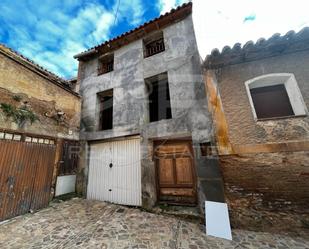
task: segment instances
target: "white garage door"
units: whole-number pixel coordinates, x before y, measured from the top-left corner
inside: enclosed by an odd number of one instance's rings
[[[92,199],[112,202],[113,203],[128,205],[141,206],[141,174],[140,151],[140,137],[125,139],[126,140],[98,143],[90,145],[90,152],[89,173],[87,193],[87,198]]]

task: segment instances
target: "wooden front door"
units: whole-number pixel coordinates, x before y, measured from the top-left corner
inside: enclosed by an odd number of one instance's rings
[[[155,155],[157,168],[158,190],[158,195],[159,201],[183,204],[196,204],[196,176],[194,168],[194,160],[193,156],[192,145],[190,141],[169,141],[167,142],[159,142],[155,144]]]

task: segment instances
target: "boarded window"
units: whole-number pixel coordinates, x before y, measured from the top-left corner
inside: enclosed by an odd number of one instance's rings
[[[108,130],[113,128],[113,90],[107,90],[109,91],[105,91],[98,94],[99,104],[99,109],[100,107],[99,114],[99,130]]]
[[[258,119],[278,117],[293,116],[294,114],[291,104],[284,85],[280,84],[281,85],[277,85],[262,87],[254,88],[250,89],[250,91],[255,110]]]
[[[162,30],[161,32],[158,32],[144,39],[144,56],[145,58],[159,53],[164,51],[165,49],[163,34]]]
[[[99,58],[98,69],[98,75],[104,74],[109,72],[113,71],[114,67],[114,55],[112,54],[104,56],[101,58]]]
[[[172,118],[170,99],[169,87],[168,82],[167,73],[165,73],[149,78],[145,80],[147,86],[149,99],[149,114],[150,122],[153,122],[158,121],[164,119],[168,119]]]

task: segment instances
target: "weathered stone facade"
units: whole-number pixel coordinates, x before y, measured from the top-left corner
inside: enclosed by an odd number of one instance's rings
[[[303,99],[305,107],[309,105],[309,73],[307,69],[309,62],[309,55],[306,40],[309,34],[308,30],[304,30],[297,34],[289,33],[283,37],[275,36],[267,41],[261,40],[256,44],[249,43],[242,49],[236,44],[233,49],[225,48],[221,54],[216,51],[205,61],[205,81],[209,98],[209,107],[212,111],[216,130],[216,144],[218,149],[220,164],[225,186],[225,196],[230,208],[232,225],[238,227],[259,230],[296,231],[300,229],[308,229],[309,211],[309,177],[309,120],[307,114],[281,119],[255,120],[249,100],[245,82],[256,77],[263,75],[285,73],[294,74]]]
[[[142,200],[144,207],[151,207],[156,203],[157,197],[155,167],[155,162],[153,158],[153,141],[160,139],[175,139],[188,138],[192,139],[194,149],[195,163],[199,177],[201,172],[205,171],[205,158],[201,157],[199,144],[210,140],[211,132],[210,125],[211,123],[207,109],[207,103],[205,95],[205,90],[202,79],[201,62],[197,48],[191,14],[187,14],[183,19],[172,22],[162,29],[165,47],[165,51],[147,58],[143,58],[143,37],[131,42],[112,51],[114,55],[114,71],[101,75],[97,74],[99,52],[89,55],[85,51],[85,58],[80,58],[79,74],[80,94],[83,96],[81,138],[85,140],[84,160],[81,164],[79,183],[79,190],[85,193],[87,184],[88,162],[86,158],[89,142],[96,140],[107,141],[113,138],[139,134],[141,136]],[[167,71],[172,113],[172,118],[151,123],[149,122],[148,97],[146,88],[145,79]],[[106,131],[98,131],[97,127],[99,121],[97,97],[97,93],[113,88],[114,99],[113,104],[113,129]],[[201,193],[203,193],[202,187],[203,178],[199,178],[198,183]],[[205,196],[200,194],[200,205],[205,200]],[[191,4],[179,11],[190,9],[191,13]]]
[[[77,94],[63,86],[53,83],[54,79],[50,79],[35,68],[24,59],[15,54],[10,49],[0,46],[0,95],[1,103],[7,103],[16,106],[26,103],[37,116],[39,120],[35,121],[31,126],[29,121],[22,126],[24,127],[19,127],[11,120],[1,113],[0,118],[0,128],[6,129],[17,130],[25,132],[54,137],[73,139],[78,139],[79,135],[80,109],[80,98]],[[20,102],[13,99],[15,95],[20,97]],[[58,119],[58,112],[63,113],[62,117]]]

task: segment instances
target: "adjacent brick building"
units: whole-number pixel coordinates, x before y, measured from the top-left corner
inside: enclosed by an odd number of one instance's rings
[[[309,212],[309,121],[307,108],[309,104],[309,29],[305,28],[298,33],[290,32],[283,36],[276,34],[267,40],[261,39],[255,43],[251,42],[246,43],[242,48],[240,44],[235,44],[233,48],[225,47],[221,53],[216,49],[207,57],[204,63],[204,71],[206,90],[208,96],[209,108],[213,115],[215,140],[224,181],[226,199],[229,205],[232,223],[233,227],[260,230],[295,230],[308,229]]]

